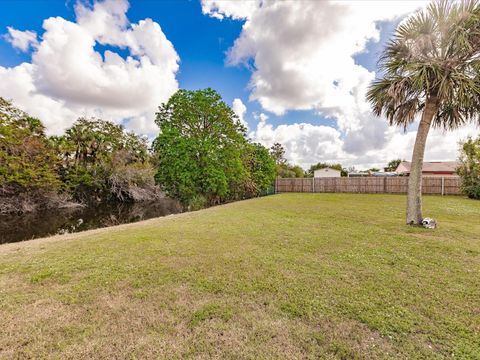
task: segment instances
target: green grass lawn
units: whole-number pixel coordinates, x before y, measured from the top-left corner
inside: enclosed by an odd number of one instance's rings
[[[240,202],[191,213],[52,239],[0,246],[0,358],[110,359],[115,358],[367,358],[480,358],[480,202],[456,197],[424,197],[424,213],[439,220],[439,228],[432,230],[404,226],[405,197],[392,195],[328,194],[284,194]]]

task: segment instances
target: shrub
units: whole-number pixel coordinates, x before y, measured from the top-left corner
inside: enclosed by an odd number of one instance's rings
[[[205,196],[201,195],[194,195],[194,196],[190,198],[188,205],[188,210],[193,211],[199,210],[204,208],[207,207],[208,203],[207,199]]]
[[[461,145],[460,152],[460,165],[457,169],[457,172],[462,180],[462,190],[464,194],[473,199],[480,199],[480,136],[476,139],[469,138]]]

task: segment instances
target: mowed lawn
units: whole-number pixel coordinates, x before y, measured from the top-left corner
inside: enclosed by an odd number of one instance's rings
[[[457,197],[428,196],[424,198],[424,213],[439,220],[436,231],[404,226],[405,196],[354,194],[282,194],[129,225],[54,238],[0,246],[0,358],[108,359],[117,358],[145,359],[150,358],[316,358],[480,358],[480,202]]]

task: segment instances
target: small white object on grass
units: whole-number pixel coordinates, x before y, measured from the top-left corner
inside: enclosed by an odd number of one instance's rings
[[[436,228],[437,224],[436,220],[427,217],[422,220],[422,225],[423,227],[428,229],[432,229]]]

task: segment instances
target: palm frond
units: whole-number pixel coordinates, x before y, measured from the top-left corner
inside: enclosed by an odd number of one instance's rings
[[[434,98],[438,106],[438,112],[434,119],[434,125],[448,129],[458,127],[469,121],[478,121],[480,106],[480,0],[453,1],[433,1],[427,8],[413,14],[398,26],[393,37],[388,43],[378,63],[384,77],[371,83],[366,99],[371,103],[373,112],[378,116],[385,115],[390,123],[405,126],[413,120],[418,112],[422,110],[428,98]]]

